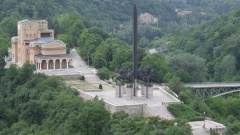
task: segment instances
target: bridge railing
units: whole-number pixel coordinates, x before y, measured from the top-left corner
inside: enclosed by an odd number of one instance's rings
[[[240,84],[240,82],[195,82],[191,83],[184,83],[186,87],[187,84],[189,86],[194,85],[198,85],[211,84]]]

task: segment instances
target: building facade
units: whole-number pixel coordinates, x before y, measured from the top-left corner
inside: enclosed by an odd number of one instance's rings
[[[66,44],[63,42],[59,40],[54,40],[54,30],[50,29],[48,29],[48,22],[45,20],[32,20],[34,21],[27,20],[23,20],[18,22],[18,35],[16,36],[11,38],[11,46],[9,49],[9,57],[13,63],[14,63],[20,66],[24,64],[25,62],[29,62],[30,64],[34,64],[36,65],[36,69],[40,70],[57,69],[63,69],[72,68],[73,59],[70,55],[66,54]]]

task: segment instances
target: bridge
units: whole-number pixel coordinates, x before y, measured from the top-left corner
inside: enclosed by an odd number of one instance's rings
[[[224,83],[220,82],[216,83],[212,82],[214,83],[206,83],[190,84],[185,84],[186,87],[189,87],[194,89],[196,94],[201,97],[204,98],[209,96],[213,97],[217,97],[228,94],[236,92],[239,92],[240,90],[240,82],[228,83]]]

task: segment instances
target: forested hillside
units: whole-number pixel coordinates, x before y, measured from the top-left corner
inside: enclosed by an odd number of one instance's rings
[[[229,14],[214,18],[214,19],[208,22],[205,22],[196,27],[192,27],[183,30],[178,33],[175,33],[173,40],[173,43],[170,48],[173,49],[178,49],[191,54],[194,54],[204,59],[205,58],[208,77],[208,80],[217,81],[239,81],[240,61],[239,49],[240,43],[239,39],[240,15],[239,17],[240,10],[238,9],[232,10]]]
[[[10,45],[10,37],[17,35],[17,21],[25,19],[46,19],[49,23],[49,28],[55,30],[56,39],[64,41],[67,45],[68,51],[74,47],[79,50],[80,56],[92,66],[109,74],[109,70],[115,72],[120,69],[127,70],[132,68],[132,25],[131,21],[133,4],[137,2],[139,14],[147,12],[160,20],[156,23],[139,23],[138,40],[139,68],[152,68],[156,71],[150,82],[163,83],[167,82],[170,88],[177,93],[182,101],[200,114],[204,112],[210,117],[228,126],[228,134],[239,134],[239,114],[238,110],[239,94],[223,98],[210,98],[203,101],[195,96],[192,92],[183,86],[182,82],[230,81],[240,81],[240,54],[238,50],[240,45],[239,35],[240,31],[240,9],[230,9],[239,6],[240,2],[236,0],[134,0],[130,1],[114,0],[40,0],[36,1],[24,0],[0,0],[0,58],[7,56],[7,49]],[[191,132],[185,120],[163,121],[158,118],[128,117],[122,113],[111,116],[105,109],[102,101],[96,100],[89,102],[84,102],[77,96],[77,92],[65,86],[62,79],[54,77],[47,77],[41,74],[32,74],[33,69],[29,64],[19,69],[12,65],[8,70],[3,68],[5,61],[0,59],[0,75],[1,79],[0,96],[0,134],[56,134],[60,133],[67,134],[80,133],[85,134],[124,134],[174,134],[185,135]],[[180,17],[175,11],[176,7],[181,11],[191,11],[191,13]],[[157,48],[158,54],[148,54],[148,48]],[[172,126],[176,121],[183,124],[177,126]],[[108,75],[102,79],[110,79]],[[36,115],[40,117],[32,117]]]

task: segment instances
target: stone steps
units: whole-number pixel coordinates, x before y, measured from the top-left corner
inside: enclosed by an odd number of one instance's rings
[[[169,112],[165,106],[147,106],[148,115],[151,116],[158,116],[162,119],[166,119],[170,120],[175,119],[173,115]]]
[[[99,83],[100,81],[98,77],[94,75],[85,75],[84,78],[85,76],[85,81],[91,83]]]
[[[209,133],[202,127],[198,128],[192,128],[192,131],[193,135],[209,135]]]

